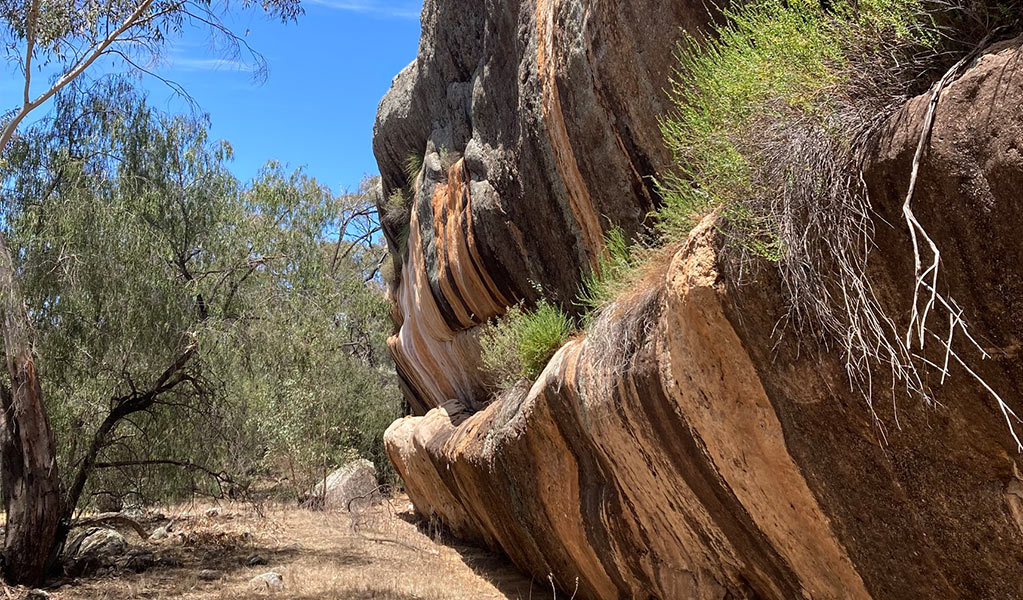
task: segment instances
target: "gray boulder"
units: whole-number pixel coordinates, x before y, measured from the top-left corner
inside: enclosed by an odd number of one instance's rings
[[[358,459],[332,472],[322,481],[315,486],[312,495],[311,501],[314,506],[335,510],[348,510],[350,502],[353,508],[374,503],[379,500],[377,473],[375,467],[370,461],[363,459]]]
[[[284,590],[284,584],[282,575],[272,571],[255,577],[250,580],[250,586],[257,589],[267,590],[271,592],[279,592]]]
[[[84,530],[71,539],[65,548],[64,555],[65,570],[69,575],[78,576],[89,574],[100,569],[118,566],[128,549],[128,545],[124,537],[115,530],[99,527],[92,527]]]

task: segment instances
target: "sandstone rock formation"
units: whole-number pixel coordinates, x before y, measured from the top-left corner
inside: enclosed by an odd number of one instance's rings
[[[426,146],[425,170],[418,176],[408,242],[395,292],[400,331],[390,344],[416,414],[390,426],[384,441],[418,511],[441,518],[457,535],[501,549],[520,567],[580,598],[1023,598],[1023,485],[1016,445],[991,394],[957,363],[931,405],[894,393],[882,370],[876,373],[873,412],[850,386],[842,358],[816,352],[776,330],[784,308],[775,274],[766,268],[741,285],[718,258],[719,240],[712,222],[704,223],[643,286],[605,313],[589,337],[568,342],[528,391],[511,392],[491,402],[482,391],[473,328],[520,298],[532,298],[531,280],[559,299],[571,298],[608,221],[635,230],[654,200],[645,179],[666,162],[655,125],[678,28],[699,28],[703,9],[686,3],[520,2],[427,0],[419,59],[399,76],[381,107],[375,143],[386,193],[403,185],[403,155]],[[990,50],[942,94],[914,202],[917,215],[943,250],[943,290],[956,299],[989,358],[967,353],[963,359],[1021,415],[1023,367],[1018,355],[1023,337],[1023,248],[1015,231],[1023,220],[1023,42],[1016,40]],[[893,315],[907,316],[915,267],[900,211],[927,104],[927,96],[915,99],[889,122],[864,173],[878,217],[870,269],[881,301]]]
[[[477,409],[485,403],[476,366],[477,342],[464,332],[494,316],[520,298],[536,299],[535,282],[553,299],[570,300],[576,296],[580,273],[601,250],[604,229],[612,222],[635,232],[652,206],[651,177],[671,159],[662,143],[656,118],[669,107],[664,89],[674,63],[672,51],[683,29],[697,31],[707,19],[703,2],[693,0],[670,2],[631,0],[624,3],[490,0],[480,1],[427,0],[423,10],[423,33],[418,60],[399,74],[382,102],[375,129],[374,147],[380,168],[384,199],[407,185],[406,161],[423,158],[423,169],[414,182],[415,201],[408,233],[408,255],[395,257],[400,275],[394,294],[401,331],[390,343],[414,410],[420,414],[451,397]],[[399,226],[384,219],[385,232],[393,248],[401,247]]]

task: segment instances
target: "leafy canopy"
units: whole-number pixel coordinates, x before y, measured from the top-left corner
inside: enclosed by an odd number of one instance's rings
[[[386,466],[379,435],[398,411],[399,395],[387,353],[388,309],[375,273],[385,251],[374,237],[369,183],[361,193],[337,195],[300,171],[289,173],[273,162],[248,186],[237,181],[227,168],[231,146],[208,138],[206,118],[165,115],[154,110],[122,80],[85,90],[77,85],[59,96],[55,115],[12,143],[2,169],[2,218],[17,256],[20,281],[37,333],[36,345],[48,409],[59,441],[62,473],[73,473],[89,450],[90,438],[116,406],[150,388],[163,374],[172,371],[174,384],[102,442],[98,463],[104,471],[91,481],[88,493],[112,490],[151,499],[198,488],[210,491],[204,472],[244,487],[249,479],[286,463],[291,473],[319,471],[357,453]],[[369,231],[357,239],[326,240],[325,231]],[[141,463],[157,460],[193,465],[186,472]]]

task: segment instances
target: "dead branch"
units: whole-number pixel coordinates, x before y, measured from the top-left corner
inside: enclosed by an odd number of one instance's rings
[[[108,524],[118,524],[130,527],[144,540],[149,538],[149,534],[145,528],[139,523],[133,519],[122,513],[109,512],[90,517],[77,519],[70,524],[72,529]]]

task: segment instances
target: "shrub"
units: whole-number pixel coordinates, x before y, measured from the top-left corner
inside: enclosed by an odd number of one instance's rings
[[[491,377],[495,386],[501,389],[509,387],[521,378],[533,379],[540,374],[550,359],[567,340],[573,331],[572,321],[565,313],[545,300],[541,300],[533,310],[525,310],[521,304],[511,307],[502,318],[485,326],[480,334],[483,368]]]
[[[410,230],[412,203],[410,195],[399,189],[394,191],[387,199],[383,207],[381,222],[395,235],[394,243],[399,257],[403,262],[407,257],[407,247]]]
[[[955,307],[955,302],[931,294],[930,300],[914,298],[909,334],[898,333],[893,319],[878,302],[865,266],[873,234],[873,217],[860,170],[871,140],[884,122],[910,98],[939,83],[931,94],[940,93],[942,84],[957,74],[966,60],[997,35],[1010,37],[1019,33],[1020,0],[868,0],[819,3],[802,0],[755,0],[724,12],[726,20],[703,45],[689,38],[679,47],[679,66],[671,91],[676,110],[662,121],[662,133],[675,158],[676,168],[657,182],[664,202],[657,214],[659,231],[665,240],[685,238],[697,220],[712,212],[718,213],[726,243],[725,263],[739,266],[739,274],[767,259],[776,263],[788,305],[787,321],[826,345],[835,343],[846,358],[850,377],[871,404],[870,367],[890,364],[892,379],[917,396],[929,397],[920,370],[925,364],[910,348],[915,327],[921,345],[928,315],[938,320],[936,302]],[[922,226],[909,214],[905,223],[918,238],[930,241]],[[958,315],[945,315],[949,333],[966,326]],[[926,247],[906,248],[930,261]],[[937,253],[930,277],[937,281]],[[916,289],[921,290],[921,269],[917,267]]]
[[[788,219],[808,209],[817,198],[834,192],[847,198],[860,194],[857,170],[865,143],[880,124],[911,97],[925,91],[954,62],[1003,25],[1006,37],[1019,26],[1007,27],[1019,10],[1019,0],[931,2],[927,0],[861,0],[857,2],[757,0],[723,12],[727,20],[707,42],[688,37],[678,48],[679,65],[670,90],[676,109],[661,122],[664,139],[675,157],[676,170],[663,174],[658,183],[664,202],[657,214],[661,234],[669,238],[685,237],[697,220],[715,210],[725,217],[730,240],[749,253],[778,262],[787,254],[788,236],[803,236],[802,227],[787,231]],[[855,180],[834,191],[827,188],[834,178]]]
[[[678,50],[679,66],[671,91],[677,110],[662,122],[662,131],[678,167],[658,182],[665,202],[658,212],[660,230],[668,237],[684,237],[698,220],[715,209],[727,219],[731,239],[756,255],[779,261],[784,243],[772,211],[759,210],[757,200],[778,192],[785,184],[791,159],[772,164],[777,146],[790,141],[794,128],[845,141],[853,140],[861,119],[857,107],[843,105],[850,71],[884,72],[884,65],[870,64],[880,59],[873,53],[855,49],[856,39],[871,35],[887,41],[893,52],[908,44],[913,0],[875,0],[862,3],[858,13],[841,6],[826,12],[817,2],[764,0],[726,11],[727,23],[717,29],[717,36],[701,47],[692,37],[685,40]],[[888,106],[898,105],[905,97],[891,89],[874,95],[889,95]]]

